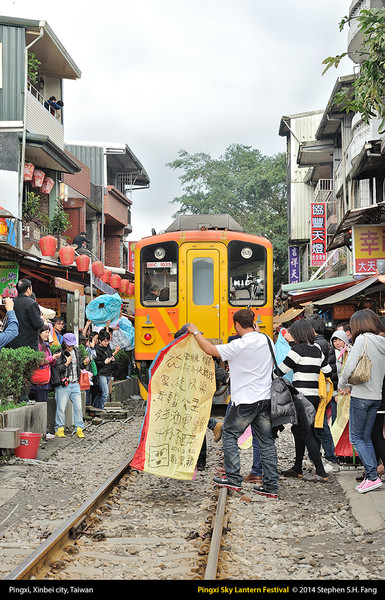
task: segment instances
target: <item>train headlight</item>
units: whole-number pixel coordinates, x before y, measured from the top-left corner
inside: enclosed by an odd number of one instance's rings
[[[241,256],[245,259],[249,259],[252,257],[253,253],[252,249],[249,247],[243,247],[241,251]]]
[[[146,333],[145,335],[144,333],[144,338],[146,341],[150,341],[152,339],[152,335],[150,333]]]
[[[154,255],[157,260],[161,260],[165,257],[166,253],[165,249],[161,247],[155,248]]]

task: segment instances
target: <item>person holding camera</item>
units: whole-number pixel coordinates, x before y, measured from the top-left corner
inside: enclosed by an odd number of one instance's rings
[[[74,425],[76,429],[76,435],[80,438],[84,438],[83,430],[84,426],[81,401],[81,392],[79,382],[81,370],[90,361],[89,356],[81,363],[76,337],[73,333],[66,333],[63,338],[61,355],[57,359],[52,371],[51,383],[55,389],[56,410],[55,417],[55,436],[60,438],[65,437],[64,429],[65,419],[65,412],[69,400],[73,403]]]

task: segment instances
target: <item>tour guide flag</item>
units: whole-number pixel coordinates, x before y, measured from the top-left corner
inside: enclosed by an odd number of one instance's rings
[[[133,459],[130,464],[135,469],[156,475],[186,480],[192,479],[205,434],[211,410],[212,398],[215,391],[215,372],[213,359],[201,350],[194,336],[185,334],[172,342],[158,353],[151,365],[146,414],[143,423],[139,444]]]

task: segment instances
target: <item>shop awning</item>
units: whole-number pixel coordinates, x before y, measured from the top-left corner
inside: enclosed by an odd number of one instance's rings
[[[314,305],[320,306],[324,306],[338,303],[352,297],[361,292],[367,288],[378,280],[377,276],[373,276],[358,282],[353,286],[347,289],[345,289],[333,295],[324,298],[324,299],[314,302]]]
[[[346,213],[344,217],[338,226],[336,231],[326,251],[329,251],[349,244],[351,235],[350,231],[353,226],[363,224],[385,224],[385,202],[381,202],[370,206],[349,210]]]
[[[280,315],[275,315],[273,318],[273,323],[275,324],[286,323],[294,319],[304,311],[304,308],[300,309],[291,308],[286,311]]]

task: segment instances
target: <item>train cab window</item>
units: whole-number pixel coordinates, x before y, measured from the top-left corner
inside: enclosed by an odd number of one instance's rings
[[[176,242],[167,242],[159,244],[155,244],[144,247],[141,251],[140,270],[141,268],[141,303],[146,306],[156,305],[173,306],[177,304],[178,298],[178,246]]]
[[[214,303],[214,261],[210,258],[206,257],[204,258],[195,258],[193,261],[193,301],[195,305],[206,305]]]
[[[261,245],[238,241],[231,241],[228,247],[229,257],[229,304],[236,306],[263,306],[266,302],[266,249]]]

